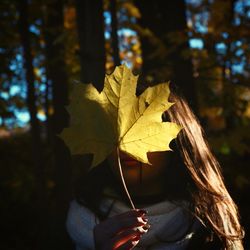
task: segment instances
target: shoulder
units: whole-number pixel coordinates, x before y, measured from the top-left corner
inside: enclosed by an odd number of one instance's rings
[[[67,217],[66,223],[66,227],[69,234],[71,238],[79,249],[94,249],[94,241],[93,230],[96,224],[99,223],[99,220],[91,210],[84,206],[79,204],[76,200],[72,200],[70,204]]]

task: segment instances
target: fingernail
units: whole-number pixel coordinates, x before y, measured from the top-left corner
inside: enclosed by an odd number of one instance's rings
[[[144,226],[147,222],[142,219],[144,218],[140,217],[137,217],[137,221],[144,224]]]
[[[150,224],[147,224],[142,227],[144,230],[150,229],[149,228],[151,227]]]

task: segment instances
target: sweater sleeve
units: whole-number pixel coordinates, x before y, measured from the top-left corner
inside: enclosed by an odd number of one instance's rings
[[[95,216],[93,212],[92,212],[87,208],[79,204],[74,200],[72,201],[71,201],[67,217],[66,224],[66,229],[76,246],[76,250],[91,250],[95,249],[95,247],[93,231],[94,228],[96,223],[96,219],[98,220]]]

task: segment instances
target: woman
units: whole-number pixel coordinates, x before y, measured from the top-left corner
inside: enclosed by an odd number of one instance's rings
[[[203,130],[185,100],[171,91],[170,101],[175,103],[163,116],[163,121],[169,120],[178,124],[183,127],[176,140],[172,141],[171,147],[174,151],[147,153],[152,166],[140,163],[120,151],[121,163],[124,177],[129,191],[137,209],[131,209],[130,205],[120,180],[116,153],[111,154],[106,161],[94,169],[77,183],[75,200],[71,203],[67,220],[67,229],[78,250],[87,249],[99,249],[103,250],[114,249],[169,249],[173,250],[182,249],[243,249],[242,240],[244,232],[240,225],[237,207],[230,196],[224,184],[219,164],[211,152],[203,134]]]

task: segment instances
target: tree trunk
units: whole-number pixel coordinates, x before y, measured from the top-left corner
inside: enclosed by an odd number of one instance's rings
[[[230,40],[226,41],[227,51],[225,56],[224,69],[224,73],[223,71],[225,82],[224,80],[223,93],[223,102],[224,106],[223,108],[226,122],[226,126],[228,130],[233,129],[239,124],[241,119],[237,113],[237,103],[236,105],[237,96],[234,90],[234,86],[231,86],[233,78],[232,70],[233,58],[235,57],[234,53],[233,42],[235,39],[232,33],[229,36]],[[227,15],[225,15],[225,20],[227,28],[229,31],[235,29],[235,27],[233,27],[234,17],[234,12],[235,8],[236,0],[230,0],[228,4],[228,8],[229,10]],[[225,76],[226,64],[228,64],[229,76],[229,83],[228,85]]]
[[[32,155],[34,162],[35,196],[36,197],[35,206],[37,217],[37,228],[38,232],[36,234],[38,237],[37,241],[38,247],[44,239],[45,227],[44,223],[46,214],[46,204],[47,202],[45,182],[44,161],[42,152],[43,152],[38,119],[37,118],[37,112],[35,91],[34,80],[34,71],[32,61],[31,49],[29,29],[28,16],[28,5],[27,0],[21,0],[19,3],[19,27],[21,43],[23,49],[24,65],[26,77],[27,85],[27,104],[30,116],[31,131],[32,143]]]
[[[116,66],[120,65],[119,49],[118,36],[117,32],[118,28],[117,19],[117,15],[116,0],[111,0],[110,3],[111,21],[111,33],[112,45],[113,53],[114,65]]]
[[[151,2],[144,0],[136,0],[135,2],[141,13],[142,17],[139,22],[142,27],[147,28],[152,31],[155,37],[152,41],[159,41],[153,44],[148,37],[142,37],[141,40],[143,55],[143,74],[147,74],[147,72],[153,71],[157,80],[158,81],[165,81],[170,80],[176,84],[194,109],[196,109],[196,103],[195,86],[193,76],[191,59],[183,57],[183,53],[189,50],[188,37],[185,31],[186,29],[186,13],[185,15],[186,8],[184,0],[169,1],[161,0]],[[157,56],[149,56],[151,50],[159,50]],[[179,40],[176,36],[180,36]],[[166,79],[166,77],[170,77],[170,79]]]
[[[51,98],[52,90],[52,85],[50,79],[48,79],[49,75],[50,68],[49,67],[48,53],[48,42],[51,42],[49,41],[48,40],[47,28],[46,26],[47,24],[45,20],[44,19],[46,18],[43,18],[42,29],[42,35],[45,40],[46,40],[46,49],[45,53],[46,57],[45,64],[45,70],[47,74],[47,77],[45,85],[46,87],[44,95],[45,102],[44,100],[44,106],[46,118],[45,125],[46,123],[46,137],[48,145],[52,144],[53,142],[51,141],[53,137],[52,130],[52,119],[51,110],[53,106],[52,102],[53,98]],[[45,11],[46,13],[46,8],[43,8],[43,11],[42,16],[44,17],[46,16]]]
[[[62,35],[64,28],[63,5],[63,0],[55,0],[53,1],[48,1],[45,13],[45,27],[46,25],[45,33],[47,64],[47,75],[52,87],[53,101],[52,99],[53,107],[52,125],[53,129],[51,142],[54,153],[54,171],[53,169],[55,186],[53,195],[51,219],[50,222],[50,236],[49,240],[51,248],[56,249],[63,249],[61,248],[69,249],[72,247],[65,229],[65,224],[69,203],[71,196],[71,160],[69,151],[62,140],[57,136],[68,124],[69,117],[64,106],[69,103],[68,96],[68,77],[66,71],[66,67],[64,59],[64,48],[63,41],[58,41],[58,37]]]
[[[80,47],[81,78],[83,83],[93,83],[100,91],[103,86],[104,77],[105,73],[105,59],[104,36],[104,27],[103,8],[103,4],[101,0],[75,0],[76,5],[77,17],[77,23],[79,39]]]

